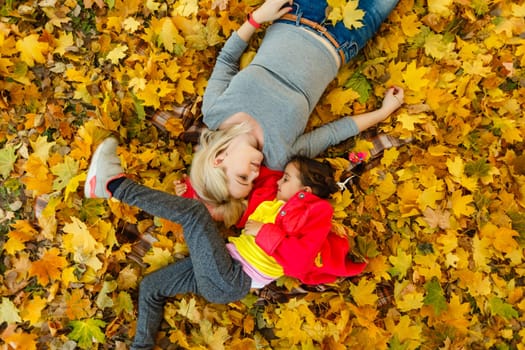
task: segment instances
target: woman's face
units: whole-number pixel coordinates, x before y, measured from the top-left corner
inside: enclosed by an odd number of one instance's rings
[[[303,184],[300,179],[300,174],[296,164],[290,163],[285,167],[284,174],[278,182],[278,190],[276,198],[283,201],[287,201],[291,198],[298,192],[303,190],[307,190]]]
[[[235,198],[246,198],[252,190],[254,181],[259,175],[260,167],[263,160],[263,153],[257,149],[256,145],[251,138],[251,136],[243,135],[233,140],[229,147],[216,158],[215,165],[221,167],[224,171],[228,180],[228,189],[231,196]]]

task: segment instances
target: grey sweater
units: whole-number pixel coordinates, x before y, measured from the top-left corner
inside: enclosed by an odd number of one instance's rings
[[[292,25],[280,23],[274,23],[267,29],[264,40],[251,64],[239,72],[239,60],[248,45],[236,33],[232,34],[223,47],[219,55],[205,92],[202,108],[204,123],[212,130],[218,129],[222,122],[235,113],[244,112],[250,115],[261,125],[264,136],[263,152],[266,166],[276,170],[282,170],[290,157],[295,154],[315,157],[328,148],[358,133],[357,127],[351,118],[346,117],[318,128],[308,133],[304,133],[308,118],[328,85],[337,75],[337,67],[332,55],[325,46],[302,29]]]

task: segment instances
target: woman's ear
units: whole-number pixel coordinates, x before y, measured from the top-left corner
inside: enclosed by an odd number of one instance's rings
[[[219,167],[222,163],[224,160],[224,158],[222,154],[219,155],[214,159],[213,164],[214,167]]]

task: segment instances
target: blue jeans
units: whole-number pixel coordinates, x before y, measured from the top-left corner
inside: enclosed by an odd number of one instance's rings
[[[326,18],[327,1],[319,0],[295,0],[293,4],[293,9],[290,13],[295,15],[299,18],[306,18],[324,26],[327,30],[336,40],[340,46],[337,50],[343,50],[346,58],[346,63],[358,53],[373,36],[378,30],[381,25],[395,7],[399,0],[382,0],[378,1],[370,0],[360,0],[358,8],[365,12],[364,17],[361,21],[363,26],[357,29],[347,29],[341,20],[334,25]],[[303,26],[308,29],[312,28],[297,22],[296,25]]]

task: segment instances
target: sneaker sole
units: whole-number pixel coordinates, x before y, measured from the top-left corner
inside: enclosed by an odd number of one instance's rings
[[[102,146],[105,141],[103,141],[97,148],[92,158],[86,179],[84,190],[85,197],[90,198],[100,198],[95,195],[96,181],[95,166],[91,166],[97,163],[103,148]]]

